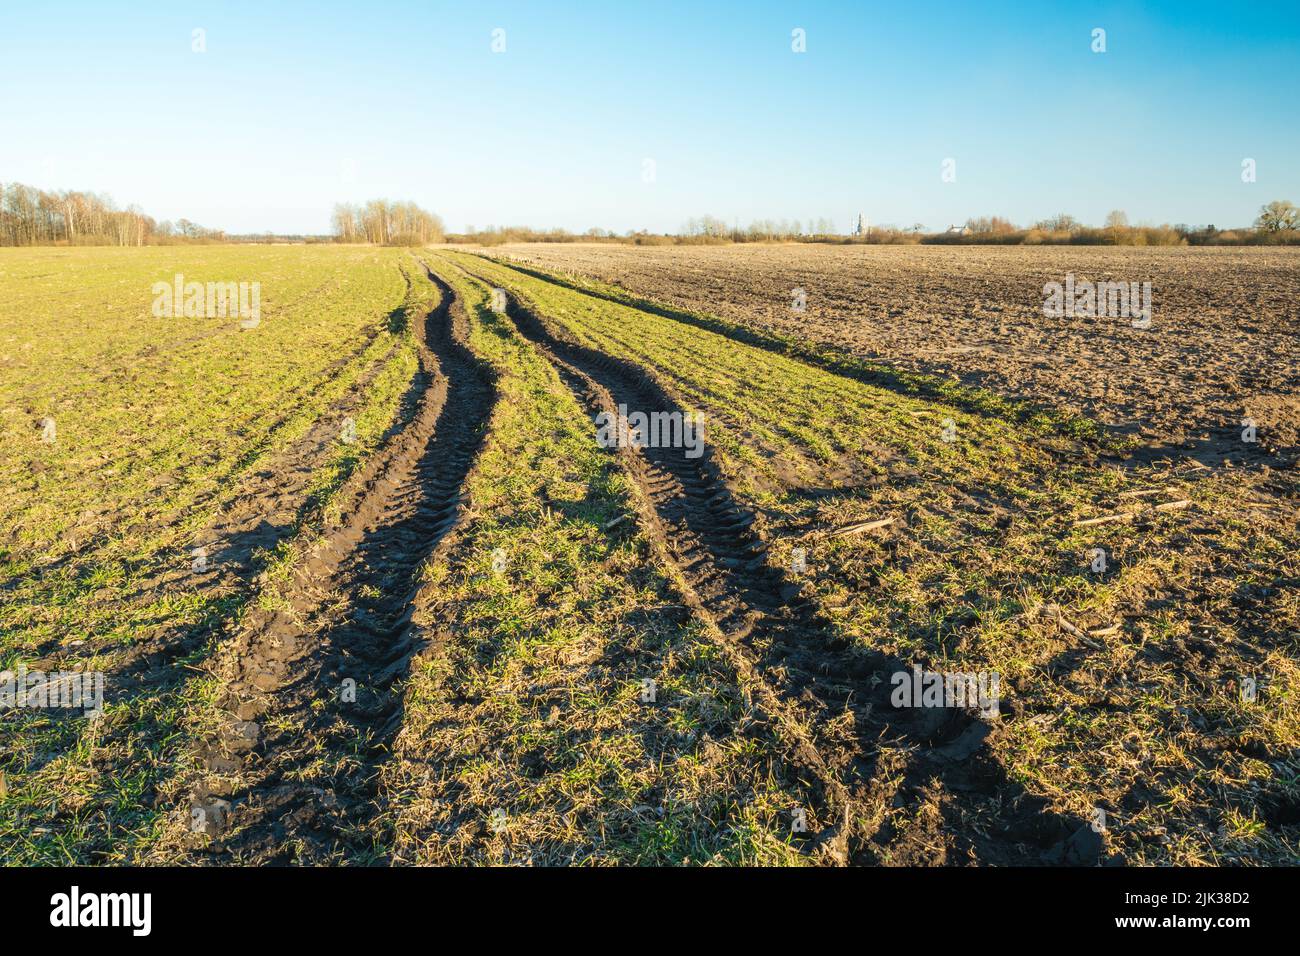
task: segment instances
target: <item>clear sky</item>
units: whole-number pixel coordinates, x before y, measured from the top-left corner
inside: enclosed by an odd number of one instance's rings
[[[623,0],[585,3],[393,2],[59,2],[0,0],[0,180],[103,192],[163,220],[184,217],[227,231],[325,232],[333,202],[377,197],[411,199],[442,215],[452,230],[487,224],[677,230],[688,217],[830,219],[843,231],[858,211],[872,222],[939,227],[977,215],[1001,214],[1023,224],[1062,210],[1093,224],[1122,207],[1134,222],[1248,225],[1263,202],[1300,196],[1300,2],[1025,3],[925,2],[726,3]],[[1256,160],[1257,182],[1241,182],[1244,158]],[[806,30],[806,53],[791,51],[795,28]],[[1105,29],[1106,53],[1093,53],[1093,29]],[[194,29],[205,30],[206,52],[192,51]],[[955,182],[942,181],[943,160],[955,160]],[[495,29],[504,30],[505,52],[492,51]]]

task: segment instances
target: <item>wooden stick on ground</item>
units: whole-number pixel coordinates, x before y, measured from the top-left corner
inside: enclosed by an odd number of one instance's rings
[[[1126,512],[1107,515],[1086,519],[1080,519],[1073,522],[1074,527],[1085,527],[1132,520],[1138,516],[1141,512]],[[1167,512],[1179,510],[1189,507],[1192,503],[1190,499],[1181,499],[1154,505],[1153,510],[1160,512]]]
[[[890,517],[839,527],[830,532],[831,537],[847,536],[888,526],[895,522],[896,517]]]
[[[1135,516],[1132,514],[1123,513],[1119,514],[1114,514],[1093,518],[1076,520],[1073,524],[1074,527],[1086,527],[1109,523],[1126,521],[1130,520]]]

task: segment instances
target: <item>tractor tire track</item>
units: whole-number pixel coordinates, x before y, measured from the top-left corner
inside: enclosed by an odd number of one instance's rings
[[[806,733],[807,702],[792,703],[801,695],[791,686],[782,693],[774,689],[754,650],[782,630],[807,626],[812,606],[791,598],[791,586],[765,561],[766,546],[751,529],[753,516],[736,502],[707,449],[698,459],[688,459],[681,449],[644,447],[617,450],[643,499],[638,502],[638,515],[666,565],[676,569],[690,607],[714,627],[732,661],[768,718],[777,724],[787,755],[818,803],[816,817],[823,827],[809,838],[807,849],[824,854],[831,862],[849,863],[854,800],[839,771],[849,757]],[[507,312],[523,336],[540,349],[578,400],[592,415],[614,411],[620,403],[632,410],[680,411],[680,407],[639,369],[564,339],[512,296],[507,296]],[[806,677],[816,682],[819,676],[802,668],[790,672],[796,681]]]
[[[891,674],[909,669],[903,661],[849,647],[812,602],[801,596],[799,583],[766,561],[766,544],[754,528],[754,513],[736,499],[707,445],[700,458],[686,458],[683,448],[621,448],[618,453],[644,497],[641,519],[669,562],[680,572],[694,605],[716,628],[741,670],[757,689],[764,709],[786,734],[794,763],[808,775],[822,829],[811,840],[836,862],[949,862],[946,852],[930,850],[932,833],[920,836],[921,851],[892,845],[899,836],[887,825],[866,822],[867,809],[892,802],[895,807],[925,802],[936,783],[959,805],[972,794],[1019,804],[1026,795],[991,759],[971,760],[991,728],[971,711],[951,707],[897,711],[890,704]],[[592,415],[616,410],[683,412],[681,404],[643,368],[578,343],[572,336],[507,293],[506,309],[519,331],[549,358],[566,384]],[[1021,809],[999,817],[1001,833],[949,832],[960,851],[982,863],[1070,863],[1068,837],[1086,828],[1083,822],[1061,818],[1030,798]],[[881,743],[911,751],[903,783],[885,787],[875,778]],[[964,819],[961,808],[945,807],[937,831]]]
[[[468,318],[451,289],[430,273],[443,298],[421,329],[417,380],[422,392],[412,419],[358,474],[344,520],[304,557],[278,597],[276,610],[254,610],[237,638],[224,647],[217,673],[222,682],[220,726],[205,736],[200,754],[206,774],[191,792],[188,820],[192,847],[221,860],[257,863],[321,863],[382,857],[359,826],[376,816],[378,766],[402,721],[401,681],[427,639],[411,619],[426,600],[420,581],[422,566],[444,547],[467,511],[462,486],[480,450],[497,396],[495,372],[468,347]]]
[[[177,554],[174,547],[157,552],[173,560],[158,564],[127,598],[133,600],[147,596],[157,601],[197,594],[234,604],[234,609],[213,609],[201,619],[188,625],[169,622],[136,630],[133,642],[98,662],[103,650],[82,645],[66,650],[57,638],[40,648],[32,669],[49,672],[90,667],[105,673],[105,697],[115,703],[136,706],[143,700],[162,698],[179,690],[193,675],[193,657],[204,656],[227,635],[230,621],[237,618],[243,605],[257,594],[257,576],[266,563],[262,556],[300,533],[306,522],[318,522],[322,502],[308,493],[315,473],[338,436],[344,417],[363,408],[367,391],[402,348],[396,340],[381,356],[365,368],[340,397],[305,432],[280,451],[237,474],[237,491],[190,543],[202,546],[207,567],[201,572],[189,567],[195,554]],[[414,380],[402,396],[397,415],[384,438],[400,430],[413,413],[418,398]],[[134,726],[97,732],[104,744],[123,734],[149,736],[154,730]],[[378,331],[357,351],[330,365],[330,371],[339,371],[357,358],[377,337]],[[84,729],[80,711],[51,711],[50,716]],[[291,416],[285,415],[272,426],[278,430]],[[49,750],[44,759],[52,759],[61,751]],[[197,500],[205,506],[213,495]]]

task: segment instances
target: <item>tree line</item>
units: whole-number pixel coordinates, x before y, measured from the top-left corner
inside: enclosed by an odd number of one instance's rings
[[[333,233],[338,241],[348,243],[360,242],[381,245],[422,245],[443,241],[444,227],[440,217],[421,208],[413,202],[392,202],[381,198],[361,204],[340,203],[335,206],[332,218]]]
[[[892,224],[869,225],[859,216],[850,235],[839,230],[829,219],[787,220],[757,219],[745,227],[708,215],[688,219],[677,233],[630,230],[622,234],[596,227],[580,234],[561,229],[542,230],[526,227],[467,227],[466,232],[446,236],[448,242],[487,245],[524,242],[607,242],[643,245],[682,245],[760,242],[797,242],[839,244],[992,244],[1151,245],[1247,245],[1300,244],[1300,212],[1291,202],[1278,200],[1262,206],[1253,226],[1224,230],[1211,225],[1131,225],[1124,211],[1112,210],[1101,227],[1088,226],[1066,212],[1053,215],[1023,227],[1002,216],[983,216],[967,219],[964,226],[931,233],[920,223],[905,228]]]
[[[711,216],[688,219],[681,233],[684,238],[727,239],[736,242],[786,240],[836,234],[832,220],[825,218],[815,220],[809,219],[806,224],[797,219],[792,221],[764,219],[756,220],[743,229],[739,225],[729,226],[726,222]]]
[[[1060,213],[1037,222],[1025,230],[1000,217],[979,217],[966,220],[966,235],[940,234],[927,240],[975,243],[1012,244],[1141,245],[1202,245],[1291,244],[1300,242],[1300,212],[1290,201],[1276,200],[1261,207],[1253,226],[1234,229],[1219,229],[1214,224],[1193,226],[1184,223],[1158,225],[1131,225],[1124,210],[1111,210],[1100,228],[1087,226],[1069,214]]]
[[[225,237],[221,232],[206,229],[183,218],[174,224],[168,221],[157,222],[134,205],[120,211],[107,196],[81,191],[48,191],[17,183],[0,184],[0,246],[50,245],[54,244],[140,246],[165,242],[206,240],[218,241]]]

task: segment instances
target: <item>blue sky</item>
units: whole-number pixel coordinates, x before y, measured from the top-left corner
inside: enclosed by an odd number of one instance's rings
[[[0,9],[0,181],[100,191],[162,219],[184,217],[229,231],[326,232],[333,202],[378,197],[412,199],[442,215],[451,229],[492,224],[670,230],[703,213],[728,220],[831,218],[842,231],[859,210],[875,223],[937,227],[992,213],[1023,223],[1063,211],[1091,223],[1122,207],[1133,221],[1248,224],[1265,201],[1300,198],[1300,3],[722,3],[615,0],[599,3],[331,2],[14,3]],[[1256,160],[1257,182],[1241,182],[1242,159]],[[794,28],[806,30],[807,53],[790,50]],[[1106,29],[1106,53],[1091,52],[1095,27]],[[206,53],[192,52],[193,29],[206,30]],[[941,163],[955,159],[956,182],[942,182]],[[496,28],[505,30],[505,53],[490,48]],[[654,182],[643,181],[646,159],[654,161]]]

